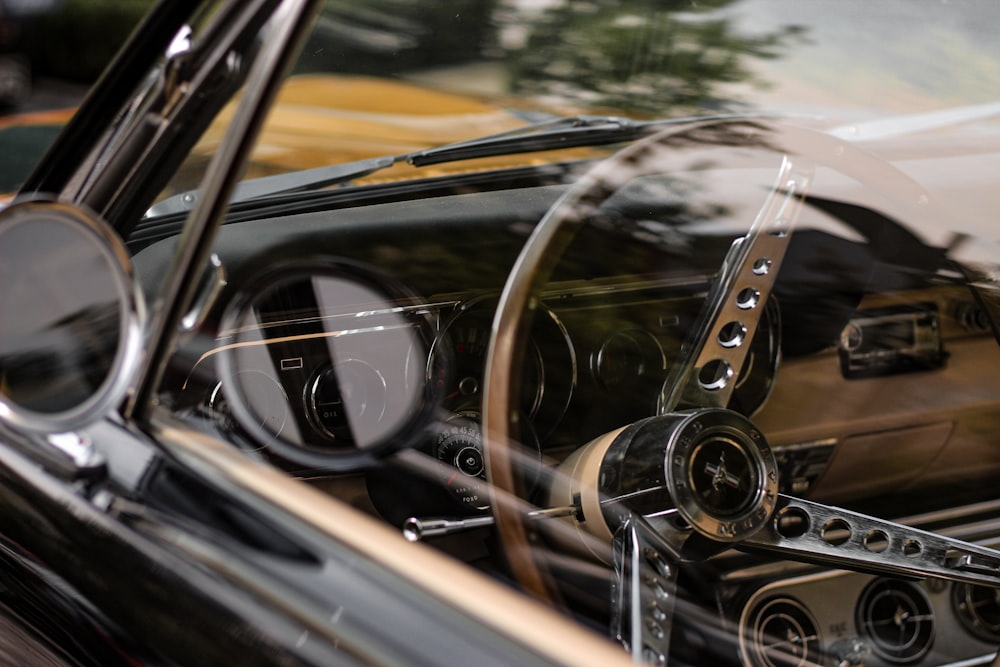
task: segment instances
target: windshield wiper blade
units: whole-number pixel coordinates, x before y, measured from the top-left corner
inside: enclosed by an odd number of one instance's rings
[[[620,143],[636,139],[667,125],[687,124],[705,120],[746,119],[746,115],[727,114],[662,120],[639,121],[619,116],[594,116],[584,115],[552,118],[506,131],[401,155],[387,156],[242,181],[234,191],[230,203],[238,203],[345,183],[404,162],[417,167],[486,157]],[[157,203],[147,211],[146,217],[191,211],[198,192],[194,190],[175,195]]]
[[[553,118],[510,130],[414,152],[399,158],[414,166],[424,166],[462,160],[513,154],[622,143],[643,137],[667,126],[713,121],[751,120],[775,117],[771,114],[751,113],[726,113],[641,121],[622,116],[604,115],[581,115]]]

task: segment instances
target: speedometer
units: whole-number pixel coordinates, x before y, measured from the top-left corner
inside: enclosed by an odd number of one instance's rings
[[[489,505],[487,496],[479,480],[485,480],[485,465],[482,449],[482,438],[479,424],[480,416],[477,412],[463,412],[455,415],[445,423],[435,439],[434,448],[435,456],[448,466],[443,483],[450,494],[464,506],[477,509],[486,509]]]
[[[483,381],[495,303],[493,299],[480,299],[463,305],[434,342],[428,364],[428,379],[444,399],[444,406],[455,412],[481,410]],[[554,312],[544,307],[537,313],[529,339],[525,366],[522,370],[521,411],[530,419],[538,437],[543,438],[555,428],[564,414],[576,385],[577,367],[575,351],[564,326]]]

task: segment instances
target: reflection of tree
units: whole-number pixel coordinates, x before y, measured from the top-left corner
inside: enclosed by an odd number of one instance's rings
[[[749,60],[777,58],[784,44],[800,36],[803,29],[792,25],[777,32],[753,35],[739,33],[722,11],[737,0],[546,0],[542,3],[525,0],[370,0],[364,4],[346,0],[329,0],[299,64],[298,71],[335,71],[390,76],[428,67],[495,60],[505,63],[513,94],[541,99],[570,107],[622,109],[632,114],[676,115],[697,110],[719,110],[734,106],[733,93],[721,90],[720,83],[755,83]]]
[[[330,0],[324,5],[315,31],[305,49],[298,67],[300,71],[330,71],[388,75],[416,68],[463,62],[478,58],[494,39],[494,27],[489,19],[497,0],[371,0],[361,3],[351,0]]]
[[[530,19],[517,10],[509,13],[511,25],[522,22],[517,31],[527,36],[518,54],[513,78],[517,94],[546,97],[558,103],[586,107],[606,107],[661,116],[696,110],[719,110],[734,106],[734,102],[719,91],[719,84],[755,82],[745,58],[777,58],[782,45],[803,32],[800,27],[788,26],[781,32],[754,36],[738,34],[729,20],[712,12],[730,4],[734,0],[703,0],[697,3],[662,0],[567,0]]]

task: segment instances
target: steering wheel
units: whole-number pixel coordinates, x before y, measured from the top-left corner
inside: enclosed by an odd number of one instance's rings
[[[525,501],[517,464],[519,372],[532,315],[538,307],[541,290],[576,231],[598,214],[615,192],[642,176],[667,173],[683,164],[684,147],[718,144],[771,151],[782,158],[778,176],[748,233],[732,245],[681,355],[668,374],[655,416],[622,427],[580,448],[561,466],[549,496],[551,505],[572,504],[576,515],[564,526],[597,559],[613,562],[616,576],[612,631],[636,659],[664,665],[668,653],[677,565],[730,546],[769,550],[788,558],[829,566],[913,577],[930,577],[1000,588],[1000,552],[850,511],[780,494],[776,460],[762,432],[746,417],[727,407],[782,261],[798,212],[818,165],[829,167],[885,195],[911,219],[932,219],[934,203],[917,183],[882,159],[826,133],[756,121],[703,121],[669,129],[629,146],[591,170],[550,209],[526,243],[506,282],[495,317],[486,368],[483,420],[484,451],[497,531],[514,577],[526,591],[555,604],[559,595],[546,566],[533,549],[532,523],[540,513]]]

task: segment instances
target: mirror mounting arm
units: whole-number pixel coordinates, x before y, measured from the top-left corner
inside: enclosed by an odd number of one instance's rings
[[[201,188],[203,195],[198,200],[181,237],[179,251],[170,267],[168,282],[154,311],[146,359],[137,390],[124,409],[125,417],[147,422],[155,403],[155,396],[163,376],[184,316],[189,312],[200,284],[200,268],[207,265],[216,231],[245,159],[248,155],[294,49],[288,47],[303,38],[308,20],[318,3],[311,0],[298,0],[281,6],[273,15],[274,28],[250,74],[246,92],[220,148],[214,155]]]

